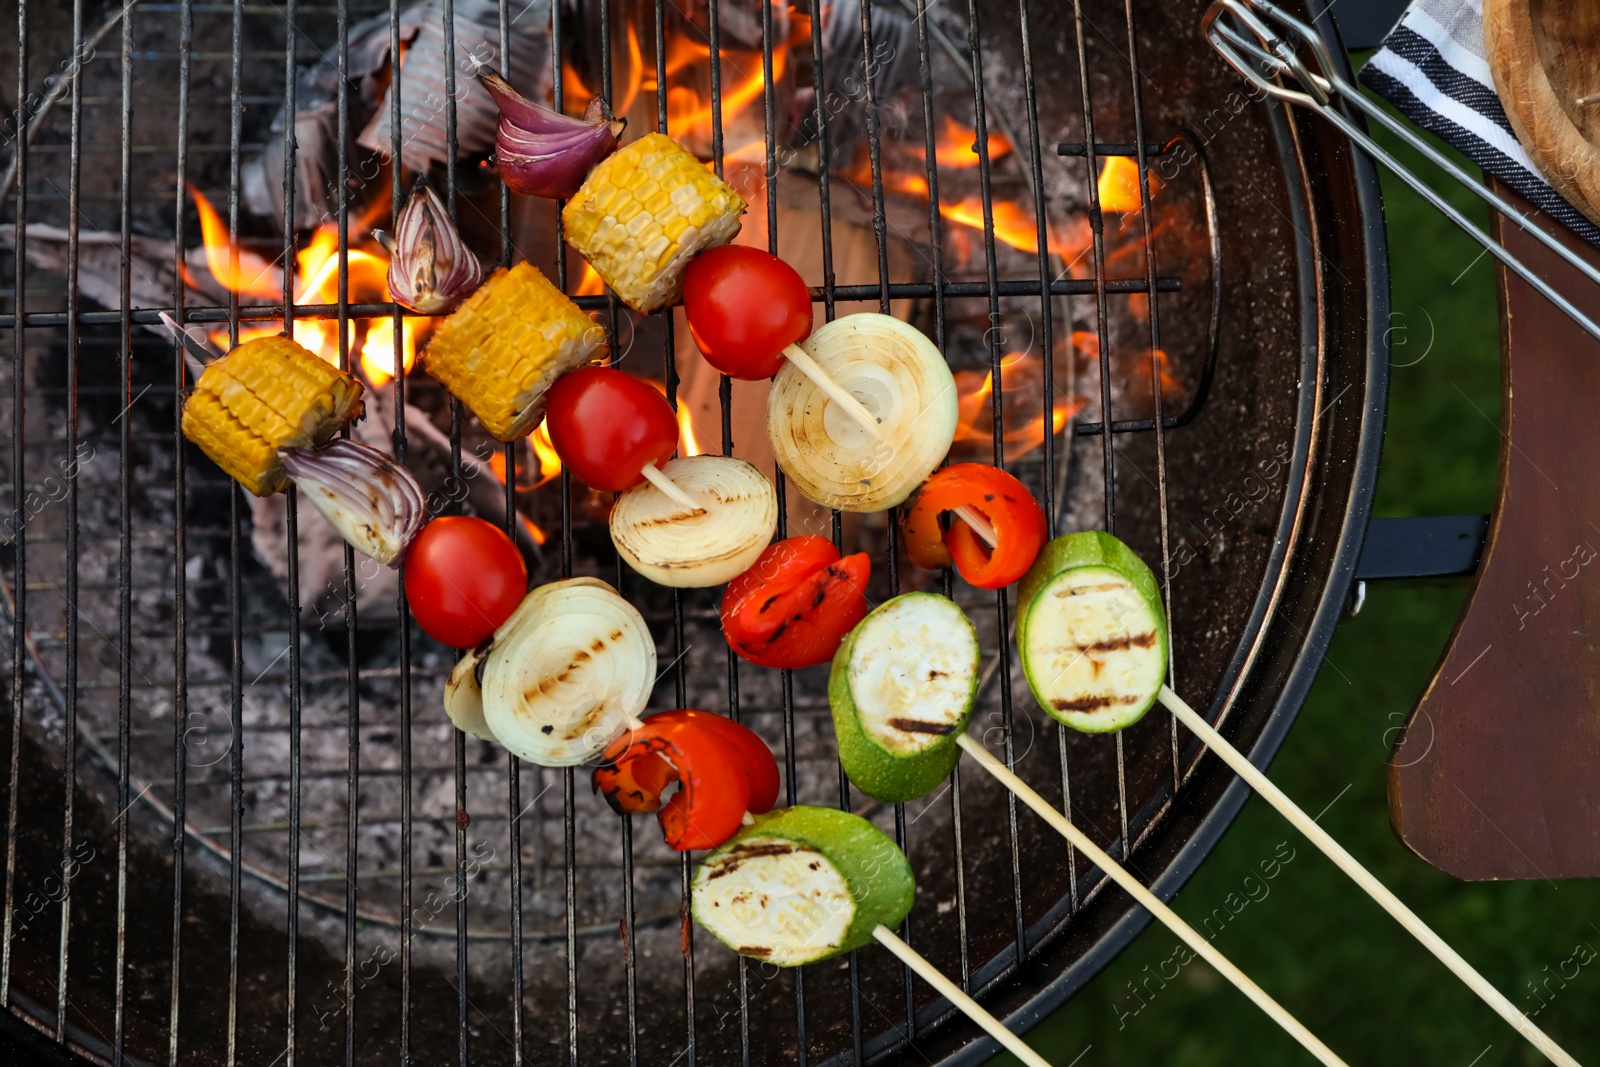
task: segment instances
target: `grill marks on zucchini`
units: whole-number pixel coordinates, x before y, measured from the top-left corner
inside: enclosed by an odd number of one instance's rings
[[[779,838],[752,837],[706,859],[695,907],[703,925],[741,954],[783,965],[794,965],[810,961],[844,941],[857,907],[846,878],[820,851]]]
[[[846,811],[800,806],[761,815],[703,861],[694,879],[690,901],[695,920],[736,952],[781,966],[800,966],[871,944],[875,926],[894,927],[910,912],[916,889],[909,863],[892,839],[871,823]]]
[[[870,740],[895,755],[910,756],[932,745],[931,739],[947,736],[968,712],[970,686],[975,675],[975,639],[956,605],[941,597],[909,596],[888,601],[862,622],[847,663],[857,719]]]
[[[975,631],[961,609],[945,597],[927,593],[913,593],[890,599],[867,616],[839,647],[830,676],[829,695],[842,764],[851,781],[871,796],[885,801],[904,801],[925,795],[947,776],[960,755],[955,738],[965,730],[976,693],[980,654]]]
[[[1048,543],[1020,585],[1017,642],[1025,675],[1039,704],[1060,722],[1087,733],[1119,730],[1138,720],[1150,708],[1166,676],[1168,639],[1158,582],[1145,564],[1125,544],[1100,531],[1065,536]]]

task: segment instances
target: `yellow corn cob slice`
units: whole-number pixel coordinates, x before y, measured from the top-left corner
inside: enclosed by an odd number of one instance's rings
[[[646,313],[679,299],[687,263],[702,250],[726,244],[738,233],[746,201],[684,148],[664,135],[655,132],[638,139],[599,163],[562,213],[567,240],[631,309]]]
[[[289,481],[276,454],[282,448],[319,446],[362,411],[362,386],[358,381],[287,337],[275,336],[248,340],[206,367],[184,407],[181,427],[186,437],[255,496],[266,496],[286,488]]]
[[[493,436],[506,443],[527,434],[542,418],[544,394],[559,376],[590,360],[605,341],[604,331],[532,266],[525,262],[497,271],[434,331],[424,358],[426,370],[467,406]]]

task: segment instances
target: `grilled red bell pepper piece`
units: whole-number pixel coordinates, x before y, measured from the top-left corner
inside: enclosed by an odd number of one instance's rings
[[[593,775],[593,786],[619,814],[656,813],[668,846],[678,851],[714,848],[737,831],[746,812],[761,813],[770,810],[778,794],[778,772],[774,758],[764,742],[747,728],[712,713],[687,708],[648,716],[641,727],[622,736],[608,748]],[[663,804],[663,794],[674,781],[680,784],[679,791]]]
[[[904,514],[902,528],[907,555],[915,565],[932,570],[953,564],[967,582],[979,588],[998,589],[1015,582],[1029,569],[1045,542],[1047,533],[1046,517],[1032,494],[1012,475],[993,466],[975,463],[959,463],[937,470],[920,488]],[[941,529],[940,515],[965,504],[988,520],[995,532],[997,544],[991,549],[966,522],[955,519]]]
[[[845,635],[867,614],[865,591],[870,571],[870,559],[864,552],[841,558],[833,544],[823,537],[801,535],[769,545],[751,568],[728,584],[721,605],[721,623],[726,640],[739,656],[760,666],[794,669],[830,662]]]

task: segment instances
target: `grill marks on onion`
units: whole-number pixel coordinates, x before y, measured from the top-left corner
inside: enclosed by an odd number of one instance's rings
[[[658,584],[688,588],[722,584],[748,568],[768,545],[777,526],[777,497],[771,482],[750,464],[727,456],[685,457],[665,464],[661,471],[698,502],[702,510],[692,513],[647,482],[620,495],[609,520],[613,544],[632,568]]]
[[[457,727],[498,742],[520,758],[547,766],[574,766],[594,759],[645,706],[656,669],[655,645],[640,614],[607,584],[592,578],[578,578],[536,587],[497,632],[490,648],[475,649],[457,665],[446,691],[446,710]]]

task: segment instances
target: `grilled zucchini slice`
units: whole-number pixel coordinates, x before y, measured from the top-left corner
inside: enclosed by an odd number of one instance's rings
[[[692,883],[691,910],[696,921],[737,953],[785,967],[801,966],[871,944],[876,925],[894,927],[910,912],[916,889],[909,862],[893,840],[863,818],[833,809],[799,806],[762,815],[704,859]]]
[[[834,658],[829,679],[829,697],[842,765],[853,784],[876,799],[894,803],[925,796],[948,776],[961,755],[955,739],[967,728],[979,681],[980,650],[975,630],[963,611],[946,596],[915,591],[888,600],[866,616],[844,640]]]
[[[1023,671],[1039,705],[1060,722],[1082,732],[1097,733],[1121,730],[1140,719],[1155,701],[1167,674],[1169,636],[1158,583],[1150,569],[1123,543],[1105,532],[1092,531],[1063,536],[1048,543],[1020,583],[1016,638]]]

